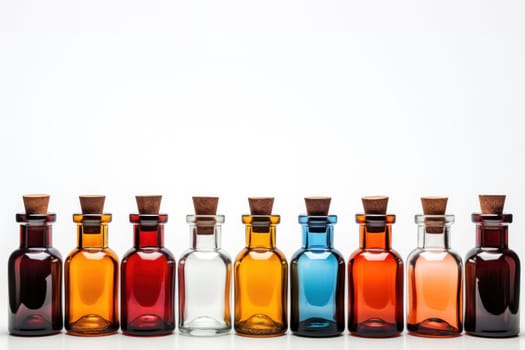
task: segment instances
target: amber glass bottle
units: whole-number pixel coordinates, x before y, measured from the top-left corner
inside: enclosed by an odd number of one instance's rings
[[[171,252],[164,247],[164,225],[169,217],[165,214],[159,214],[159,210],[162,196],[136,196],[139,214],[130,214],[130,220],[133,224],[134,238],[134,246],[128,250],[122,259],[121,268],[121,327],[124,334],[142,336],[163,335],[172,333],[175,327],[174,302],[175,270],[175,260]]]
[[[235,316],[234,325],[236,332],[240,335],[265,337],[283,335],[287,329],[287,276],[288,272],[286,259],[283,253],[276,248],[276,225],[280,220],[279,215],[270,215],[273,204],[273,198],[250,198],[251,215],[243,215],[243,221],[246,226],[246,246],[237,256],[234,267],[235,283]]]
[[[78,247],[70,253],[65,262],[65,327],[69,334],[83,336],[106,335],[116,332],[119,326],[118,317],[118,259],[116,255],[108,246],[108,224],[111,220],[111,214],[102,214],[105,196],[80,196],[82,214],[73,214],[73,221],[77,223]]]
[[[517,254],[508,247],[508,224],[512,222],[512,214],[503,214],[504,195],[480,195],[482,213],[472,214],[472,219],[476,226],[476,246],[468,252],[465,265],[466,307],[465,320],[465,329],[468,334],[485,337],[510,337],[517,336],[520,331],[519,304],[520,292],[520,261]]]
[[[454,220],[454,215],[445,215],[447,198],[441,197],[423,197],[422,201],[425,215],[416,215],[415,219],[418,226],[418,248],[411,252],[407,260],[408,266],[407,280],[408,284],[407,329],[411,335],[431,337],[451,337],[460,335],[463,329],[462,319],[463,309],[463,290],[462,261],[460,256],[449,248],[450,227]]]
[[[365,209],[365,214],[356,214],[356,220],[360,227],[360,248],[351,255],[348,266],[349,282],[349,331],[354,335],[366,337],[392,337],[397,336],[403,331],[403,262],[399,254],[391,248],[392,225],[395,221],[395,215],[386,215],[388,197],[376,197],[363,197],[362,201]]]
[[[20,247],[11,254],[8,264],[9,305],[9,316],[8,321],[10,334],[22,336],[37,336],[54,334],[60,332],[63,324],[61,292],[62,263],[60,254],[52,245],[52,230],[51,223],[55,221],[56,215],[51,213],[47,213],[49,195],[27,195],[23,197],[26,210],[26,214],[17,214],[16,219],[20,224]]]

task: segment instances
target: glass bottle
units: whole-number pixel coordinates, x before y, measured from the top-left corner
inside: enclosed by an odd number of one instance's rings
[[[118,259],[116,255],[108,246],[108,224],[111,220],[111,214],[102,214],[105,196],[80,196],[82,214],[73,214],[73,220],[77,225],[78,246],[68,256],[65,263],[65,327],[69,334],[83,336],[105,335],[115,333],[119,328],[118,316]]]
[[[408,258],[408,286],[407,329],[410,334],[431,337],[451,337],[460,335],[463,329],[462,321],[463,301],[462,261],[460,256],[450,249],[449,241],[450,233],[450,228],[454,221],[454,215],[445,215],[443,210],[443,214],[415,215],[415,221],[418,226],[418,248],[411,252]]]
[[[20,247],[9,256],[8,267],[9,305],[8,330],[10,334],[22,336],[39,336],[59,333],[63,326],[61,292],[62,261],[60,253],[52,245],[52,228],[51,223],[55,221],[57,215],[47,212],[47,208],[49,199],[49,195],[25,195],[24,200],[27,212],[16,214],[16,220],[20,225]]]
[[[290,263],[291,301],[290,329],[296,335],[312,337],[327,337],[340,335],[345,329],[344,311],[345,263],[340,252],[333,248],[333,227],[337,220],[336,215],[328,215],[328,209],[330,202],[330,198],[316,197],[305,198],[308,215],[299,215],[299,222],[302,226],[303,238],[302,248],[297,251],[293,256]]]
[[[356,214],[356,221],[359,225],[360,247],[350,257],[348,265],[349,283],[349,330],[352,335],[367,337],[394,337],[400,335],[404,325],[403,312],[403,278],[404,270],[402,258],[392,247],[392,225],[395,221],[395,215],[386,214],[386,202],[389,197],[364,197],[363,202],[385,200],[384,209],[380,213],[368,212],[365,203],[365,214]]]
[[[275,247],[276,226],[280,220],[280,216],[271,214],[273,203],[273,198],[250,198],[251,215],[243,215],[242,219],[246,227],[246,246],[237,256],[234,267],[235,281],[235,317],[234,326],[237,334],[258,337],[278,336],[285,334],[287,327],[287,262],[283,253]]]
[[[501,210],[494,212],[472,214],[472,220],[476,225],[476,246],[467,253],[465,267],[466,309],[465,318],[465,331],[472,335],[486,337],[508,337],[517,336],[520,330],[519,309],[520,287],[520,261],[516,253],[508,248],[508,224],[512,222],[512,214],[502,214],[503,204],[501,202]]]
[[[136,196],[137,203],[139,208],[139,214],[130,214],[130,221],[133,225],[134,237],[134,246],[126,252],[121,263],[121,326],[123,334],[153,336],[173,333],[175,326],[174,294],[175,282],[175,260],[171,252],[164,247],[164,225],[167,221],[168,215],[158,213],[162,196]]]
[[[230,306],[231,276],[231,259],[226,251],[221,248],[221,226],[224,222],[224,215],[216,215],[218,197],[193,197],[196,215],[187,215],[187,222],[190,226],[191,247],[183,253],[179,261],[179,331],[184,334],[199,336],[208,336],[229,333],[232,327]],[[210,211],[202,211],[199,205],[210,205],[215,208]]]

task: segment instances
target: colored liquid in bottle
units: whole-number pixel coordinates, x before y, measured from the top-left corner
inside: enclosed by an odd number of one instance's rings
[[[510,337],[518,335],[520,330],[519,313],[520,281],[520,262],[517,254],[508,248],[508,225],[512,220],[512,215],[508,214],[502,215],[485,215],[473,214],[473,221],[477,223],[477,230],[476,247],[467,254],[465,266],[466,292],[465,330],[468,334],[485,337]]]
[[[112,219],[110,214],[99,215],[95,214],[74,214],[74,220],[78,225],[79,247],[70,253],[65,263],[65,291],[66,295],[65,310],[65,327],[69,334],[76,335],[104,335],[116,332],[119,326],[118,317],[118,259],[115,253],[107,247],[107,224]],[[83,225],[84,220],[98,222],[96,224]]]
[[[60,253],[51,246],[51,227],[49,223],[55,221],[55,214],[17,214],[17,221],[22,223],[20,229],[21,243],[20,247],[11,254],[8,263],[9,307],[8,327],[10,334],[22,336],[39,336],[59,333],[63,326],[63,321],[61,299],[61,287],[62,265]]]
[[[299,221],[303,226],[303,247],[294,254],[290,263],[291,273],[291,312],[290,327],[292,332],[297,335],[311,337],[328,337],[340,335],[344,330],[344,300],[345,266],[344,258],[337,250],[333,249],[333,224],[337,221],[334,215],[322,217],[308,216],[300,216]]]
[[[247,232],[247,246],[238,255],[234,266],[235,280],[235,329],[238,334],[250,336],[274,336],[283,335],[287,329],[287,276],[288,272],[286,258],[275,246],[275,225],[279,220],[279,216],[270,216],[265,220],[272,220],[271,225],[252,227],[252,216],[243,216]]]
[[[391,249],[391,224],[395,222],[395,215],[357,215],[356,219],[360,226],[360,242],[361,248],[354,252],[350,258],[348,266],[349,280],[349,331],[354,335],[365,337],[392,337],[397,336],[403,331],[403,262],[398,253]]]
[[[125,254],[122,260],[121,267],[121,325],[123,333],[134,335],[160,335],[172,333],[175,327],[174,302],[175,274],[175,260],[170,251],[163,247],[164,224],[167,220],[167,215],[145,215],[131,214],[130,219],[134,226],[135,246]]]

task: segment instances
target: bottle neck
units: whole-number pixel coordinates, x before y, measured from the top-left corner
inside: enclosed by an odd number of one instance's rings
[[[508,249],[508,225],[501,224],[491,225],[486,225],[482,223],[478,223],[476,226],[476,247],[486,247],[504,249]]]
[[[246,228],[246,246],[251,249],[252,248],[257,248],[274,249],[276,246],[276,225],[260,226],[253,226],[247,223]]]
[[[164,225],[167,221],[168,217],[166,214],[130,214],[130,222],[133,223],[134,241],[134,249],[151,248],[159,248],[164,247]]]
[[[42,247],[47,248],[52,246],[52,228],[51,224],[41,224],[43,223],[36,224],[32,224],[29,223],[25,224],[20,224],[20,248],[29,248]]]
[[[334,225],[337,221],[337,217],[335,215],[323,216],[315,216],[299,215],[298,220],[302,226],[303,240],[302,249],[320,249],[324,250],[333,248],[333,235]]]
[[[212,227],[207,227],[203,230],[201,227],[197,227],[197,225],[191,224],[190,227],[191,240],[192,244],[192,249],[197,250],[215,250],[220,248],[221,232],[221,225],[216,225]]]
[[[108,224],[111,220],[111,214],[74,214],[73,218],[77,225],[77,233],[78,247],[79,249],[88,248],[96,248],[103,249],[108,247]]]
[[[372,226],[365,224],[360,224],[360,249],[374,249],[391,250],[392,224],[386,224],[379,226]]]
[[[444,226],[442,232],[432,232],[436,230],[429,230],[427,226],[423,225],[418,225],[418,247],[422,249],[449,249],[450,226]]]
[[[134,246],[136,249],[147,248],[160,248],[164,246],[164,224],[143,225],[139,224],[133,224],[134,236]]]

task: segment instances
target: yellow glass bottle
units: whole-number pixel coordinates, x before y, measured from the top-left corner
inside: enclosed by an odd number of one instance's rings
[[[235,317],[234,326],[237,334],[241,335],[259,337],[266,337],[283,335],[287,329],[287,281],[288,271],[286,258],[283,253],[276,248],[276,226],[280,220],[280,215],[271,215],[273,203],[273,198],[249,198],[251,215],[242,215],[243,222],[246,226],[246,246],[237,256],[234,267],[235,281]]]
[[[108,224],[111,220],[111,214],[103,214],[104,196],[80,196],[82,214],[73,214],[73,221],[77,223],[78,247],[70,253],[65,262],[65,327],[69,334],[83,336],[107,335],[115,332],[119,329],[118,314],[118,257],[108,246]]]

